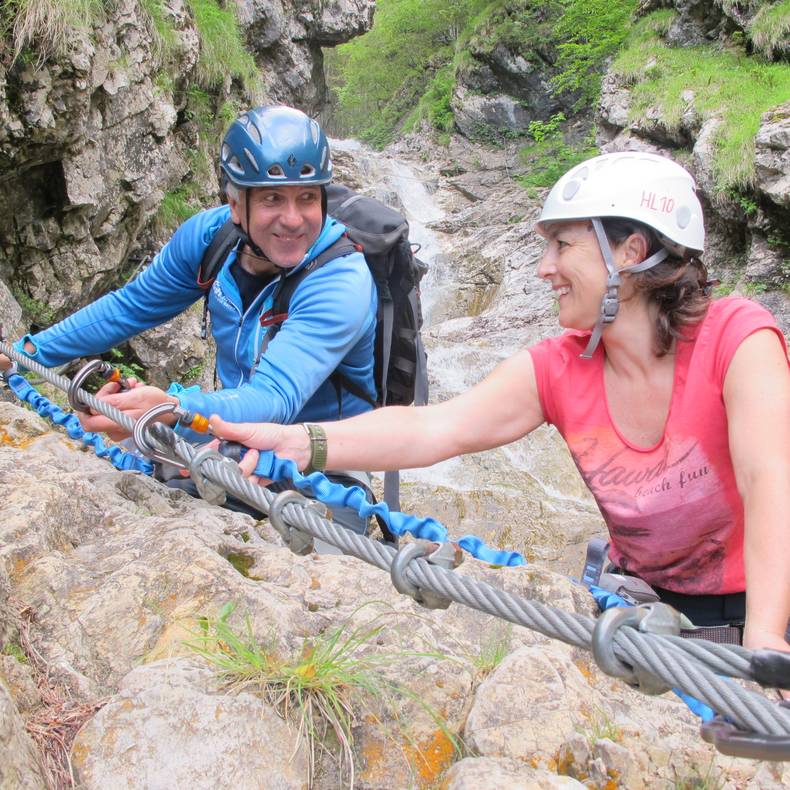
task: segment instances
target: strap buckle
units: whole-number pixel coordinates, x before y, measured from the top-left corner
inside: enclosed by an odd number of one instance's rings
[[[592,650],[595,660],[602,671],[611,676],[620,678],[633,687],[648,695],[657,695],[668,691],[671,687],[651,672],[625,663],[614,655],[613,643],[617,630],[623,626],[636,627],[639,631],[659,634],[676,635],[680,634],[681,614],[666,603],[653,602],[633,607],[614,607],[603,612],[597,619],[592,636]]]
[[[452,602],[450,599],[419,587],[406,578],[406,572],[410,563],[420,557],[430,564],[452,570],[460,566],[464,559],[463,553],[458,545],[450,542],[436,543],[425,541],[416,541],[407,544],[400,548],[395,555],[390,570],[392,582],[398,592],[408,595],[425,608],[432,609],[447,609]]]

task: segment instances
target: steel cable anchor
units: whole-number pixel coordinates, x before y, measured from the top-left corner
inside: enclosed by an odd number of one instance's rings
[[[284,507],[289,504],[298,504],[307,509],[312,509],[324,518],[328,517],[328,510],[325,505],[317,501],[308,499],[296,490],[287,490],[278,494],[273,500],[270,506],[268,515],[270,523],[278,531],[286,545],[293,553],[302,556],[309,554],[314,550],[314,540],[313,536],[287,523],[284,518],[282,512]]]
[[[196,452],[188,466],[190,476],[201,498],[210,504],[219,505],[224,505],[227,498],[227,492],[223,486],[206,478],[202,471],[202,465],[207,459],[212,459],[222,463],[229,463],[228,459],[212,447],[204,447]]]
[[[397,591],[411,597],[422,606],[429,609],[447,609],[453,601],[432,591],[425,590],[415,585],[405,577],[408,566],[414,559],[421,558],[431,564],[450,570],[457,568],[464,560],[463,552],[457,544],[449,542],[438,543],[420,540],[403,545],[395,555],[390,570],[391,580]]]
[[[652,602],[633,607],[614,607],[606,610],[598,617],[593,631],[591,644],[593,655],[597,664],[604,673],[621,679],[631,686],[648,695],[659,695],[671,689],[665,682],[647,670],[624,663],[614,654],[613,643],[617,630],[624,626],[632,627],[644,633],[679,635],[681,628],[681,614],[666,603]]]

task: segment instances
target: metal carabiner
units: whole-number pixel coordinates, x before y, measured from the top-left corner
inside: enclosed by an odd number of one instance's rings
[[[132,437],[134,443],[143,454],[152,460],[173,465],[182,469],[190,468],[179,460],[167,456],[150,444],[147,435],[150,424],[163,415],[176,412],[179,407],[175,403],[165,402],[156,405],[141,415],[136,421],[133,428]]]
[[[408,595],[423,607],[431,609],[446,609],[451,605],[452,600],[432,591],[423,589],[411,583],[405,575],[408,566],[414,559],[421,558],[430,564],[450,570],[457,568],[463,561],[463,554],[457,545],[450,542],[435,543],[427,541],[416,541],[402,546],[396,553],[390,569],[392,583],[398,592]]]
[[[282,537],[287,547],[294,553],[301,556],[307,555],[313,551],[314,545],[313,536],[293,527],[285,522],[282,511],[286,504],[299,504],[305,507],[313,506],[321,503],[316,503],[309,500],[296,490],[285,490],[277,495],[270,504],[268,516],[270,522]]]
[[[769,761],[785,761],[790,760],[790,736],[786,735],[782,736],[767,735],[741,730],[718,714],[713,719],[702,724],[700,730],[701,737],[707,742],[713,744],[719,752],[730,756]],[[779,706],[790,708],[790,703],[782,702]]]
[[[94,359],[89,361],[78,370],[73,376],[67,391],[67,396],[70,407],[75,411],[80,412],[88,412],[91,407],[81,399],[78,393],[87,378],[102,367],[105,363],[99,359]]]

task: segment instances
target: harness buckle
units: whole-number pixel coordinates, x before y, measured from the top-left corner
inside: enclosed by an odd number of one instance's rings
[[[714,745],[719,752],[730,756],[769,761],[785,761],[790,760],[790,736],[765,735],[739,729],[719,714],[711,720],[702,724],[700,730],[700,734],[703,740]],[[790,710],[790,702],[782,701],[779,706]]]
[[[597,619],[592,636],[592,651],[597,664],[608,675],[619,678],[643,693],[650,695],[662,694],[672,688],[652,673],[625,663],[614,655],[613,643],[617,630],[624,626],[633,627],[644,633],[679,635],[681,627],[681,614],[666,603],[652,602],[633,607],[614,607],[604,611]]]
[[[425,608],[432,609],[447,609],[453,601],[434,592],[420,588],[407,579],[405,574],[409,564],[417,558],[421,558],[430,564],[452,570],[460,566],[464,559],[463,553],[458,545],[450,542],[436,543],[425,541],[417,541],[407,544],[400,548],[395,555],[390,570],[392,582],[398,592],[408,595]]]

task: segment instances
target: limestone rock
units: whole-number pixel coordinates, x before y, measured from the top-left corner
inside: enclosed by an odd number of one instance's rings
[[[295,732],[260,698],[246,692],[230,694],[218,691],[211,670],[188,660],[172,659],[136,668],[123,679],[115,696],[82,728],[73,745],[72,760],[78,783],[87,789],[120,786],[131,788],[169,787],[211,788],[230,785],[241,788],[271,788],[275,790],[301,790],[307,765],[304,748],[294,749]]]
[[[773,202],[786,209],[790,209],[790,102],[787,102],[762,116],[760,128],[755,139],[756,189],[770,198]]]
[[[24,723],[16,708],[13,700],[0,677],[0,786],[4,788],[21,788],[42,789],[46,787],[34,745],[24,729]]]

